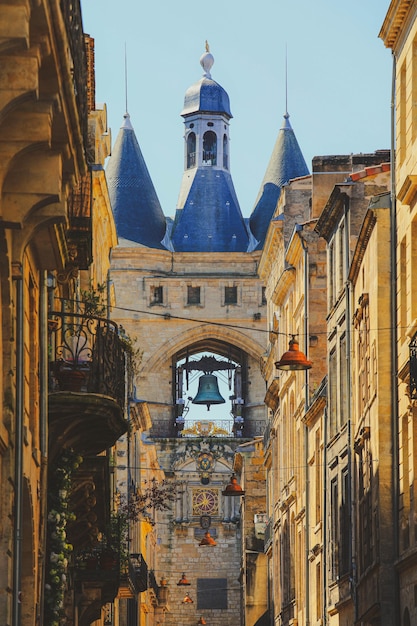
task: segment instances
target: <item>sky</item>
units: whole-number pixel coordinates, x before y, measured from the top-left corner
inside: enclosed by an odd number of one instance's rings
[[[131,121],[165,215],[174,217],[183,171],[183,119],[180,115],[186,89],[201,78],[203,71],[199,63],[207,39],[214,60],[211,76],[228,92],[233,118],[230,123],[230,162],[232,177],[243,215],[248,218],[252,210],[282,122],[287,102],[290,121],[310,171],[313,156],[372,152],[390,147],[390,125],[392,56],[378,37],[390,0],[352,0],[345,2],[330,0],[279,0],[187,2],[180,0],[81,0],[84,30],[95,39],[96,102],[106,104],[113,146],[127,106]]]

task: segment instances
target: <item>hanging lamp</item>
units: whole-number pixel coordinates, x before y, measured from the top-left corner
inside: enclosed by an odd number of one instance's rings
[[[239,485],[235,475],[233,473],[229,483],[222,492],[222,495],[227,496],[243,496],[245,492],[244,491],[240,485]]]
[[[194,602],[191,597],[190,597],[188,593],[187,593],[182,601],[183,604],[192,604]]]
[[[181,579],[178,581],[177,586],[188,586],[191,584],[187,579],[185,573],[183,573]]]
[[[283,354],[279,361],[275,362],[275,366],[279,369],[286,371],[309,370],[312,366],[312,362],[308,360],[304,353],[299,350],[299,343],[293,334],[292,338],[289,343],[289,350]]]
[[[211,536],[208,530],[207,530],[204,535],[204,536],[201,541],[200,540],[199,546],[216,546],[217,544],[213,538]]]
[[[199,625],[206,625],[207,623],[203,616],[200,616],[200,617],[197,623]]]

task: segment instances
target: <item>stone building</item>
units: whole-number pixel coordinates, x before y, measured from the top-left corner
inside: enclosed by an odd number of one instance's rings
[[[248,564],[242,557],[240,498],[223,494],[232,476],[235,450],[241,444],[263,435],[266,423],[265,384],[258,365],[265,350],[267,333],[265,292],[257,271],[266,230],[282,187],[292,177],[309,173],[286,114],[251,219],[243,219],[230,172],[229,126],[232,117],[228,93],[210,76],[214,59],[207,48],[200,61],[205,74],[186,91],[182,116],[184,120],[184,172],[174,219],[165,218],[128,114],[125,114],[106,172],[119,241],[112,254],[111,281],[116,293],[112,315],[140,347],[142,354],[140,369],[136,377],[136,393],[149,407],[152,425],[147,436],[156,446],[161,467],[177,489],[177,501],[171,511],[158,515],[155,578],[163,593],[154,600],[167,625],[196,623],[200,617],[218,626],[234,625],[242,615],[242,586]],[[265,611],[264,599],[249,618],[256,621]],[[186,589],[194,602],[185,599],[182,573],[191,584]],[[208,532],[217,545],[199,545]]]
[[[47,505],[46,494],[48,459],[48,391],[47,312],[48,272],[70,266],[71,237],[77,229],[66,228],[72,217],[68,201],[72,188],[87,171],[84,149],[87,141],[87,115],[85,47],[81,28],[78,41],[69,27],[71,16],[76,24],[81,24],[79,10],[62,12],[57,3],[42,2],[30,7],[24,4],[0,2],[1,67],[0,78],[1,173],[0,178],[0,390],[3,404],[0,421],[0,537],[0,559],[2,563],[0,578],[0,622],[4,624],[40,624],[44,597],[43,576],[48,566],[45,539]]]
[[[271,412],[265,440],[265,462],[267,470],[267,502],[269,519],[266,530],[265,547],[269,561],[270,595],[276,624],[291,624],[293,620],[310,623],[352,624],[358,616],[370,615],[378,602],[389,601],[389,593],[376,600],[366,589],[369,584],[381,589],[390,582],[390,574],[383,568],[373,571],[374,581],[363,568],[357,580],[356,559],[362,559],[362,546],[353,542],[361,526],[361,541],[365,541],[363,532],[365,504],[354,514],[353,506],[360,481],[355,475],[354,451],[353,438],[357,424],[362,423],[354,410],[351,389],[359,396],[357,373],[366,361],[361,353],[357,362],[352,362],[351,281],[352,250],[356,247],[355,272],[362,260],[369,230],[361,230],[372,194],[386,193],[390,181],[389,151],[379,151],[374,154],[320,157],[313,159],[313,175],[292,180],[283,190],[266,237],[259,268],[260,277],[265,281],[268,306],[269,343],[262,367],[267,386],[265,401]],[[371,415],[378,423],[375,447],[384,446],[389,440],[385,410],[388,385],[382,366]],[[373,518],[379,533],[386,532],[385,541],[376,558],[388,559],[390,536],[385,504]],[[391,465],[390,455],[384,455],[380,470],[385,478],[380,482],[377,470],[372,480],[372,493],[385,492],[387,474]],[[381,265],[380,282],[372,287],[386,293],[389,276]],[[376,274],[369,265],[361,267],[361,281]],[[280,358],[291,334],[297,342]],[[381,250],[386,249],[386,231],[381,224]],[[374,258],[373,247],[368,248],[366,260]],[[286,361],[292,357],[299,359],[292,368]],[[364,333],[358,333],[355,355]],[[387,312],[379,307],[380,321]],[[360,607],[356,594],[361,594],[363,603]],[[362,232],[361,247],[356,243]],[[378,290],[372,301],[378,302]]]
[[[269,342],[262,368],[267,385],[265,401],[270,411],[268,428],[265,437],[265,458],[267,481],[267,501],[268,523],[265,534],[265,548],[268,558],[269,591],[274,623],[278,624],[309,623],[310,609],[314,604],[321,581],[315,579],[320,566],[322,553],[321,516],[319,504],[314,507],[310,502],[318,497],[309,477],[310,466],[316,462],[319,468],[320,462],[307,445],[308,429],[303,417],[310,403],[310,389],[317,389],[326,373],[323,307],[326,293],[325,249],[314,229],[317,220],[311,212],[312,176],[306,176],[291,181],[283,190],[267,234],[259,269],[260,275],[266,284],[266,295],[268,303]],[[303,351],[303,360],[308,364],[307,357],[313,361],[312,373],[293,369],[279,370],[279,362],[292,353],[293,349],[299,357]],[[321,423],[313,442],[318,441],[320,454],[322,437]],[[313,545],[317,546],[314,553],[314,572],[308,556]],[[315,528],[315,536],[306,532],[306,528]]]
[[[392,328],[396,330],[392,352],[391,371],[392,401],[391,405],[394,479],[393,477],[393,529],[396,540],[394,544],[395,575],[396,579],[393,601],[399,624],[407,626],[417,619],[416,597],[417,583],[416,553],[416,476],[416,427],[414,418],[416,414],[416,291],[414,287],[416,267],[416,223],[417,218],[416,193],[416,140],[417,118],[415,106],[417,23],[417,8],[415,3],[402,0],[391,0],[379,35],[386,46],[393,51],[393,96],[395,104],[392,119],[394,132],[393,141],[395,157],[392,187],[391,244],[390,248],[392,283],[391,300],[392,304],[391,317]]]
[[[327,406],[323,440],[326,462],[324,468],[324,515],[327,519],[325,559],[327,584],[324,599],[325,610],[329,613],[329,623],[349,624],[378,618],[378,623],[393,623],[392,599],[388,589],[392,583],[392,570],[386,571],[383,564],[390,561],[392,540],[390,519],[392,459],[389,448],[390,436],[389,415],[386,411],[390,391],[389,378],[389,298],[381,301],[390,283],[387,249],[389,237],[386,227],[386,209],[382,214],[372,239],[367,212],[374,195],[381,194],[389,208],[390,167],[388,151],[373,154],[337,157],[337,167],[345,171],[351,166],[353,172],[333,188],[317,222],[316,231],[326,240],[328,273],[326,314],[327,324],[327,359],[328,363]]]
[[[86,551],[97,548],[97,539],[109,528],[111,513],[110,448],[128,428],[126,351],[116,325],[107,319],[106,285],[111,249],[117,242],[103,165],[111,147],[105,107],[96,108],[94,82],[94,40],[83,33],[79,2],[64,4],[40,1],[34,5],[0,2],[1,69],[0,74],[1,175],[0,226],[0,383],[3,406],[0,421],[0,590],[0,623],[26,626],[104,622],[103,606],[114,600],[119,591],[121,575],[119,564],[103,574],[105,562],[86,573]]]

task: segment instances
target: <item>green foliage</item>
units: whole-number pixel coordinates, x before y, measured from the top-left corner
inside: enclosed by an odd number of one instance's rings
[[[103,282],[103,284],[98,284],[96,288],[92,286],[87,290],[81,290],[81,299],[84,305],[84,312],[87,316],[92,315],[96,316],[101,317],[105,316],[106,312],[106,302],[105,300],[106,286]]]
[[[71,476],[73,471],[78,468],[83,459],[71,449],[64,449],[60,456],[50,471],[48,490],[47,546],[47,559],[45,579],[45,624],[52,626],[59,626],[64,615],[64,597],[67,586],[67,575],[69,559],[73,549],[72,545],[67,542],[66,530],[68,522],[74,521],[75,517],[68,507],[68,499],[71,488]]]

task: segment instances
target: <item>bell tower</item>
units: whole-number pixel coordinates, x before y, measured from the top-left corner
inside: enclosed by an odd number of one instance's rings
[[[184,169],[186,174],[189,169],[201,167],[212,167],[229,171],[229,121],[232,117],[230,110],[229,99],[226,92],[219,86],[214,89],[210,89],[210,93],[204,94],[206,99],[197,106],[194,97],[197,93],[194,85],[187,92],[185,98],[185,105],[181,114],[184,118],[185,130],[184,138],[185,160]],[[210,71],[214,63],[214,56],[210,53],[208,44],[206,41],[206,52],[200,57],[200,64],[204,71],[203,78],[213,82]],[[206,108],[211,108],[216,110],[204,111],[200,109],[202,105]]]
[[[202,78],[187,89],[181,114],[184,119],[184,170],[171,238],[174,250],[186,252],[218,252],[237,251],[246,252],[249,244],[249,232],[242,215],[234,188],[230,170],[230,153],[229,122],[232,116],[228,94],[210,75],[215,60],[206,41],[206,50],[199,60],[204,72]]]

